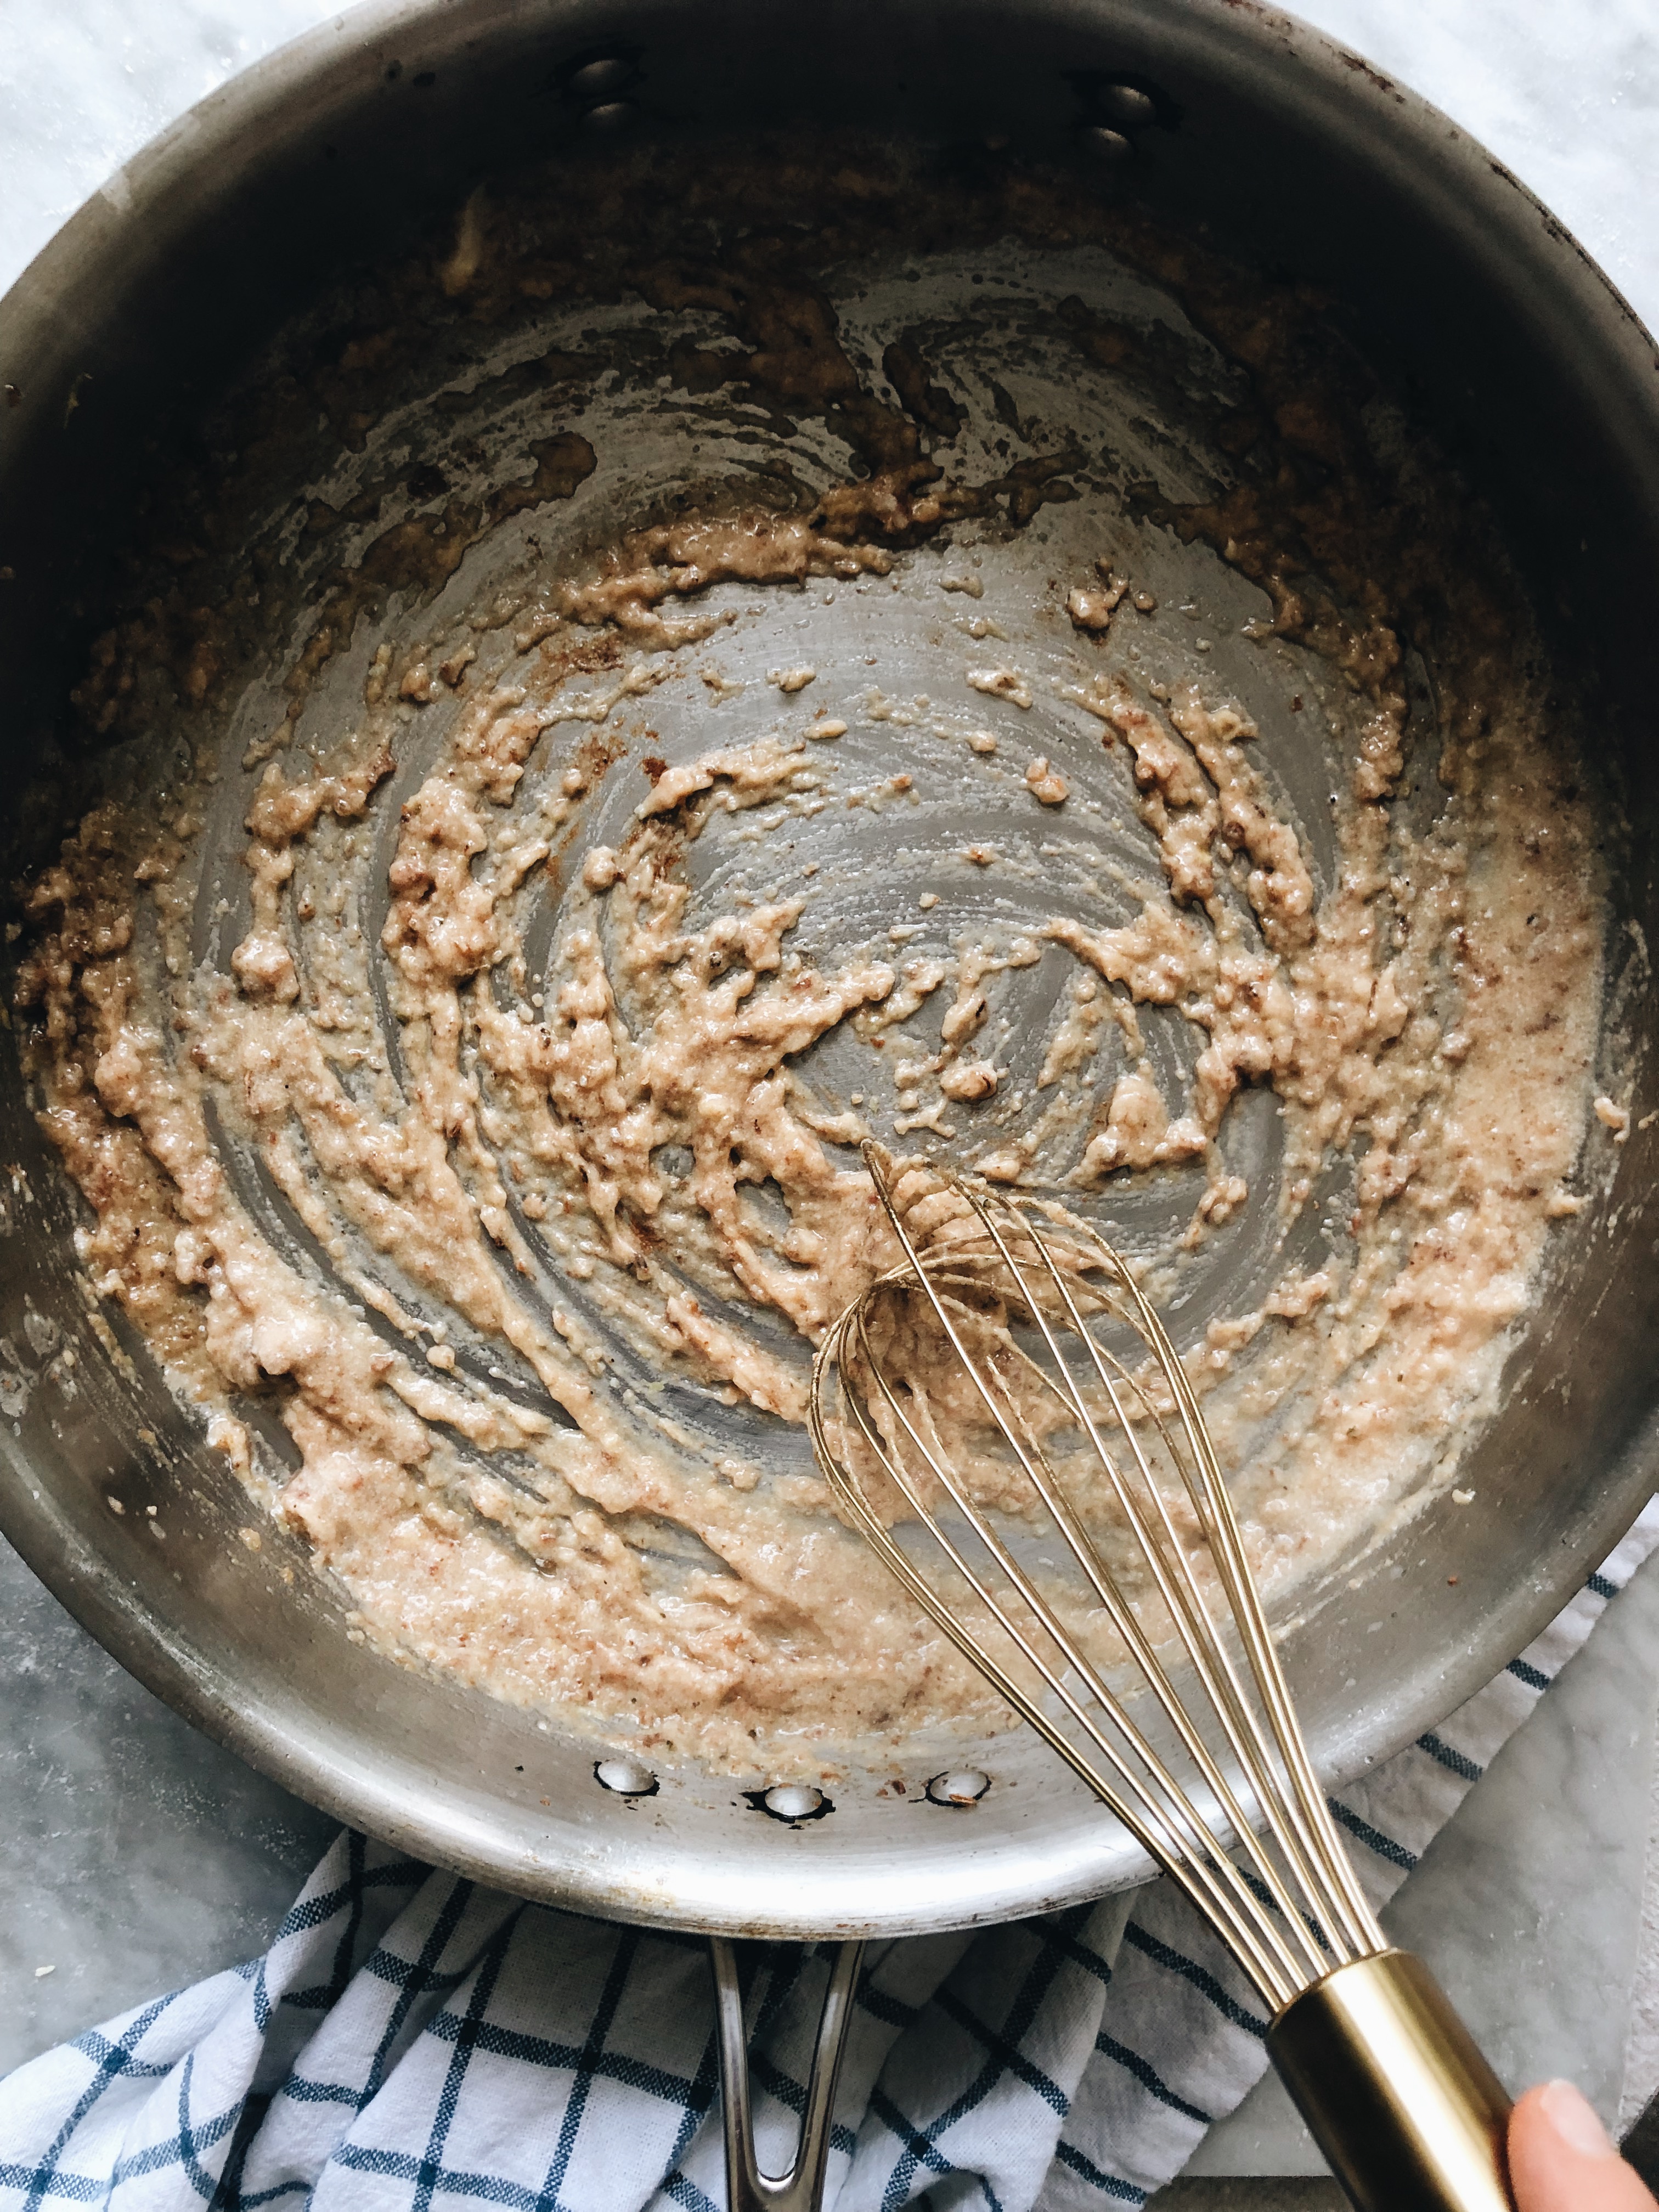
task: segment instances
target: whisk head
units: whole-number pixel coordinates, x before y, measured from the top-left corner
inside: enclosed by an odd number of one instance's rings
[[[1386,1948],[1314,1776],[1225,1484],[1189,1376],[1129,1264],[1088,1224],[1054,1204],[1018,1198],[954,1174],[899,1170],[873,1145],[865,1157],[903,1258],[839,1316],[815,1359],[809,1415],[815,1451],[840,1503],[894,1573],[1012,1707],[1042,1735],[1206,1914],[1275,2012],[1333,1970]]]

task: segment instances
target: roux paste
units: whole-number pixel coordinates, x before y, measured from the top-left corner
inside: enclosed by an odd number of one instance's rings
[[[1322,453],[1316,497],[1289,462],[1146,520],[1260,588],[1261,650],[1291,639],[1330,677],[1328,850],[1322,859],[1258,721],[1224,682],[1159,676],[1130,641],[1175,619],[1119,562],[1060,451],[970,486],[939,461],[965,415],[912,344],[893,338],[878,401],[797,246],[760,282],[660,261],[629,277],[657,314],[726,314],[750,350],[673,356],[690,391],[732,383],[844,426],[866,472],[789,504],[730,501],[532,555],[514,599],[434,623],[426,605],[529,511],[575,498],[605,454],[581,432],[540,441],[531,477],[388,528],[313,608],[284,718],[242,756],[245,796],[227,823],[212,749],[152,799],[95,807],[27,890],[17,995],[43,1123],[90,1208],[77,1248],[94,1290],[127,1313],[258,1501],[299,1531],[349,1594],[355,1629],[393,1652],[640,1745],[774,1775],[931,1723],[996,1724],[986,1691],[839,1522],[801,1435],[811,1347],[893,1254],[857,1149],[866,1135],[1066,1200],[1109,1229],[1133,1192],[1166,1192],[1170,1227],[1142,1255],[1164,1296],[1253,1205],[1233,1131],[1243,1101],[1271,1102],[1278,1132],[1268,1276],[1184,1340],[1271,1601],[1281,1602],[1451,1475],[1450,1441],[1486,1402],[1586,1141],[1602,932],[1590,812],[1542,676],[1472,584],[1449,599],[1430,727],[1413,724],[1405,613],[1389,593],[1401,520],[1370,527],[1316,384],[1250,432],[1264,453]],[[814,635],[768,671],[768,727],[727,740],[719,718],[744,687],[722,660],[781,593],[896,606],[908,591],[957,622],[951,696],[888,699],[879,651],[839,666]],[[927,891],[895,890],[883,927],[813,932],[835,886],[813,854],[852,808],[896,842],[966,792],[983,828],[932,849]],[[106,728],[165,659],[180,714],[226,696],[231,647],[155,617],[101,647],[82,703]],[[1116,223],[1112,249],[1164,275],[1223,353],[1249,325],[1238,283]],[[473,206],[425,282],[464,306],[498,283],[511,247]],[[307,728],[302,702],[365,618],[399,590],[349,716]],[[1018,549],[1044,502],[1073,501],[1064,574]],[[1128,343],[1073,298],[1061,317],[1082,360],[1111,365]],[[983,221],[1042,230],[1028,191]],[[1253,336],[1258,395],[1291,373]],[[1090,860],[1107,822],[1138,864]],[[1328,1233],[1310,1259],[1297,1225],[1318,1214]],[[672,707],[681,742],[652,749]]]

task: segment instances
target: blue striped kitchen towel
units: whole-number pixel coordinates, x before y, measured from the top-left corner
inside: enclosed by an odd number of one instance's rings
[[[311,2206],[327,2212],[440,2212],[476,2204],[520,2212],[714,2212],[724,2198],[710,1977],[704,1944],[526,1905],[342,1833],[260,1958],[132,2011],[24,2065],[0,2084],[0,2212],[52,2212],[63,2202],[144,2212]],[[1249,1987],[1166,1882],[1103,1902],[988,1931],[890,1942],[870,1954],[842,2080],[826,2202],[836,2212],[888,2212],[925,2197],[934,2211],[1066,2212],[1139,2203],[1182,2166],[1209,2121],[1232,2108],[1265,2069],[1264,2021]],[[1344,1793],[1336,1808],[1374,1900],[1388,1898],[1659,1538],[1659,1505],[1653,1506],[1536,1644],[1435,1732]],[[750,1997],[762,2165],[787,2165],[826,1958],[781,1946],[760,1954]]]

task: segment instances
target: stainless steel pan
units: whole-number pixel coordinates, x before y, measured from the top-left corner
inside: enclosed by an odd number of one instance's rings
[[[1441,116],[1314,32],[1250,0],[834,0],[806,11],[745,0],[373,1],[271,58],[206,101],[106,186],[30,268],[5,302],[0,345],[0,591],[10,871],[39,860],[101,769],[70,736],[65,701],[122,580],[111,560],[173,435],[280,325],[310,312],[375,241],[454,210],[485,172],[580,136],[594,160],[635,158],[659,135],[840,120],[918,138],[1006,140],[1040,158],[1105,165],[1152,209],[1325,285],[1497,514],[1586,711],[1628,838],[1609,837],[1617,908],[1607,1049],[1632,1083],[1637,1118],[1655,1091],[1651,999],[1635,986],[1656,919],[1654,698],[1659,697],[1659,370],[1650,338],[1571,238],[1502,168]],[[72,1269],[76,1205],[29,1113],[8,1047],[0,1085],[6,1206],[0,1274],[0,1525],[58,1595],[125,1665],[187,1716],[306,1798],[422,1856],[525,1894],[621,1918],[740,1936],[890,1936],[1030,1914],[1138,1880],[1146,1864],[1035,1743],[1005,1736],[974,1754],[992,1785],[969,1813],[929,1799],[927,1750],[905,1755],[902,1798],[855,1774],[823,1819],[778,1819],[716,1775],[665,1769],[648,1796],[602,1787],[590,1740],[386,1661],[348,1635],[340,1600],[273,1537],[257,1559],[233,1539],[246,1516],[234,1478],[202,1447],[145,1360],[114,1364],[90,1328]],[[1321,1592],[1291,1638],[1288,1660],[1317,1761],[1334,1783],[1385,1756],[1442,1717],[1530,1638],[1630,1519],[1654,1482],[1656,1273],[1648,1211],[1659,1132],[1633,1127],[1609,1194],[1573,1224],[1506,1381],[1505,1406],[1465,1466],[1474,1507],[1437,1504],[1389,1540],[1358,1589]],[[615,514],[679,463],[623,398],[610,424],[637,479],[609,485]],[[971,274],[945,244],[907,298],[941,314]],[[926,676],[926,623],[899,616],[890,649]],[[508,410],[463,425],[514,452],[525,422]],[[1165,593],[1214,588],[1215,562],[1184,569],[1170,549]],[[283,497],[317,478],[320,450],[296,448]],[[844,607],[813,638],[821,659],[849,642]],[[461,433],[435,416],[412,432],[419,454]],[[1030,273],[1012,262],[990,273],[1018,301]],[[876,280],[847,314],[885,311]],[[166,1541],[148,1534],[147,1505],[163,1508]]]

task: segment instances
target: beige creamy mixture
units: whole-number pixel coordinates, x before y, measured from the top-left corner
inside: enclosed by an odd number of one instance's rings
[[[984,617],[949,713],[896,718],[885,782],[857,796],[902,825],[928,784],[1006,767],[996,806],[1087,840],[1077,768],[1009,732],[1047,686],[1064,696],[1146,861],[1073,910],[965,928],[933,891],[866,940],[802,951],[823,884],[813,824],[850,803],[827,662],[780,665],[772,728],[734,744],[719,734],[722,589],[853,588],[940,556],[896,548],[867,479],[848,513],[748,513],[653,526],[543,578],[512,622],[428,635],[416,607],[374,658],[351,727],[256,750],[235,871],[205,865],[218,784],[204,761],[151,804],[98,808],[30,890],[18,994],[45,1126],[92,1209],[79,1246],[92,1285],[131,1316],[258,1501],[302,1533],[350,1595],[355,1628],[386,1649],[633,1742],[772,1775],[933,1722],[986,1723],[986,1693],[841,1524],[801,1443],[810,1347],[891,1254],[856,1147],[866,1134],[1061,1195],[1108,1226],[1123,1194],[1161,1176],[1185,1195],[1176,1233],[1147,1260],[1167,1288],[1249,1200],[1228,1135],[1241,1097],[1271,1092],[1281,1119],[1280,1228],[1328,1194],[1333,1163],[1356,1162],[1320,1266],[1287,1260],[1269,1294],[1213,1320],[1189,1351],[1262,1569],[1279,1600],[1451,1474],[1448,1437],[1488,1395],[1586,1142],[1601,938],[1590,823],[1533,680],[1490,650],[1443,728],[1409,752],[1400,642],[1384,620],[1319,625],[1272,572],[1273,628],[1312,640],[1348,702],[1324,884],[1256,727],[1224,688],[1145,680],[1104,649],[1160,613],[1109,561],[1030,586],[1059,611],[1067,678],[1034,674]],[[1063,980],[1032,1065],[999,1057],[998,994],[1056,961]],[[707,688],[707,741],[663,760],[647,720],[664,687]],[[1002,866],[991,811],[952,862],[965,884]],[[977,575],[945,560],[950,612],[980,597]],[[1427,778],[1443,802],[1408,818],[1401,792]],[[751,872],[739,890],[719,862],[740,836]],[[1188,1041],[1174,1062],[1150,1048],[1158,1021]]]

